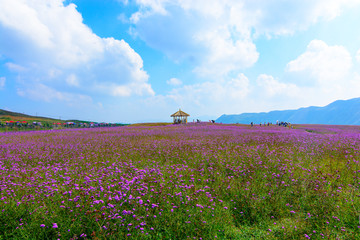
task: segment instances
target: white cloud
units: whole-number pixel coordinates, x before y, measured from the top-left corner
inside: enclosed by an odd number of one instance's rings
[[[12,30],[20,35],[26,36],[28,41],[30,41],[40,47],[48,48],[52,45],[50,38],[53,37],[47,26],[42,23],[37,14],[37,11],[22,1],[2,0],[1,3],[2,10],[0,14],[0,21],[3,26],[11,31]],[[49,4],[54,4],[54,2],[50,2]],[[18,17],[22,15],[22,18]]]
[[[126,23],[130,23],[130,21],[127,16],[123,13],[122,13],[118,15],[117,18],[117,19],[123,23],[128,24]]]
[[[242,10],[240,5],[238,13],[230,14],[228,2],[223,3],[219,1],[149,1],[144,0],[136,2],[140,5],[140,11],[135,14],[132,19],[134,24],[131,32],[145,41],[152,47],[161,50],[170,58],[176,62],[181,61],[189,61],[194,67],[194,71],[201,76],[208,77],[215,79],[226,75],[232,71],[237,71],[251,66],[258,60],[258,54],[255,46],[250,37],[251,30],[243,19],[235,18],[237,14],[241,15]]]
[[[74,4],[70,4],[65,7],[63,5],[62,0],[45,1],[33,0],[28,1],[14,0],[1,0],[1,5],[6,7],[0,13],[0,30],[2,34],[1,42],[6,42],[0,49],[7,57],[13,58],[17,63],[32,61],[43,64],[48,63],[55,64],[64,67],[73,67],[87,62],[101,52],[102,48],[99,37],[92,33],[90,29],[82,23],[82,18],[81,13],[77,12]]]
[[[69,86],[73,86],[78,87],[80,84],[78,79],[76,75],[74,74],[70,74],[66,79],[66,81]]]
[[[360,50],[358,50],[356,56],[357,61],[360,63]]]
[[[27,70],[28,70],[28,69],[22,66],[11,62],[7,62],[5,65],[10,71],[17,72],[23,72]]]
[[[153,97],[149,102],[153,104],[173,103],[173,107],[182,106],[197,114],[197,116],[204,115],[209,115],[216,116],[232,108],[236,105],[243,106],[250,91],[249,88],[250,83],[248,78],[243,74],[238,74],[238,76],[226,82],[224,81],[209,81],[201,83],[189,85],[183,85],[173,89],[166,95]],[[211,113],[209,112],[211,108]]]
[[[172,78],[168,80],[167,83],[168,84],[173,86],[177,86],[182,85],[182,81],[180,79],[176,78]]]
[[[181,61],[189,61],[194,67],[194,71],[201,76],[217,79],[227,75],[231,72],[239,72],[246,68],[251,67],[258,60],[259,54],[253,41],[258,35],[274,36],[292,34],[297,31],[305,29],[317,22],[330,20],[340,15],[344,9],[360,4],[360,0],[297,0],[291,1],[269,0],[199,0],[195,1],[189,0],[136,0],[140,10],[132,15],[131,19],[134,26],[130,29],[133,35],[142,39],[150,46],[163,52],[176,62]]]
[[[125,5],[129,4],[128,3],[128,0],[116,0],[118,1]]]
[[[193,70],[201,76],[209,76],[219,78],[226,75],[230,72],[234,70],[239,70],[245,68],[251,67],[257,60],[259,55],[256,50],[256,46],[249,40],[233,40],[230,33],[225,29],[218,29],[218,30],[204,34],[202,34],[196,38],[199,42],[201,42],[208,47],[208,53],[204,54],[204,58],[200,64]]]
[[[82,104],[86,103],[87,104],[91,103],[92,105],[92,98],[88,96],[80,94],[76,94],[65,92],[61,92],[44,84],[40,83],[33,83],[35,84],[31,84],[31,87],[23,88],[19,88],[17,91],[18,95],[20,96],[29,98],[33,100],[37,100],[41,101],[50,102],[57,100],[67,102],[70,106],[74,103],[78,104]]]
[[[351,56],[347,50],[342,46],[329,46],[324,42],[320,40],[312,40],[307,47],[306,52],[301,55],[296,59],[288,63],[287,67],[287,71],[296,73],[298,72],[303,73],[310,78],[314,79],[317,83],[324,84],[329,84],[340,83],[346,80],[347,75],[352,67],[352,60]]]
[[[97,90],[98,91],[105,94],[106,93],[112,96],[119,97],[128,97],[135,94],[139,96],[146,96],[146,95],[150,96],[154,96],[156,94],[155,93],[151,87],[151,85],[147,83],[133,83],[126,85],[121,85],[110,83],[101,83],[94,86]]]
[[[309,44],[305,52],[295,59],[287,64],[288,78],[292,79],[293,83],[297,84],[302,93],[301,95],[305,102],[310,105],[324,105],[338,99],[345,99],[359,97],[360,81],[359,74],[354,71],[353,66],[352,57],[345,47],[341,46],[330,46],[320,40],[312,40]]]
[[[131,89],[130,89],[126,86],[117,86],[113,88],[112,87],[111,92],[113,96],[121,96],[126,97],[131,95]]]
[[[274,77],[270,75],[264,74],[262,74],[258,76],[257,80],[257,84],[262,90],[266,95],[271,97],[277,95],[292,97],[298,96],[301,92],[301,91],[295,84],[279,82],[278,80],[274,79]]]
[[[274,35],[292,34],[299,30],[304,30],[313,24],[322,20],[327,21],[331,20],[340,15],[344,9],[352,7],[360,3],[360,0],[296,0],[290,1],[268,0],[255,0],[251,1],[245,1],[245,8],[254,16],[254,28],[257,34],[264,34],[270,37]]]
[[[133,23],[137,23],[139,20],[153,14],[167,15],[167,10],[166,10],[164,5],[168,2],[170,2],[167,0],[136,0],[136,3],[140,6],[140,10],[132,15],[130,19]]]
[[[75,86],[89,94],[99,93],[107,95],[129,96],[129,94],[113,94],[113,91],[103,91],[98,85],[112,86],[116,89],[130,89],[130,94],[153,95],[154,93],[148,81],[149,76],[143,68],[142,58],[123,40],[117,40],[113,38],[101,38],[92,32],[83,22],[81,14],[76,10],[76,6],[71,3],[65,6],[63,0],[31,0],[27,1],[17,0],[0,0],[1,9],[0,14],[0,53],[13,61],[5,65],[11,70],[18,72],[19,78],[26,82],[42,83],[54,88],[63,82],[70,87]],[[62,100],[63,98],[57,97],[50,100]]]
[[[240,74],[236,77],[227,82],[222,81],[216,82],[206,82],[198,84],[189,85],[185,85],[182,87],[173,89],[171,93],[168,96],[174,99],[183,101],[189,98],[192,102],[194,98],[196,103],[200,105],[207,104],[208,102],[228,100],[235,99],[244,99],[247,95],[249,91],[249,80],[244,74]]]
[[[241,73],[242,74],[238,74],[237,78],[233,78],[228,82],[226,83],[224,88],[225,88],[224,94],[233,99],[244,99],[249,93],[249,81],[247,77],[243,74]]]
[[[0,77],[0,90],[2,90],[5,86],[6,78],[4,77]]]

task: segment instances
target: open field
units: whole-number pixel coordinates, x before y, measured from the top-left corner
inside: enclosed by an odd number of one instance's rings
[[[360,239],[360,126],[297,126],[293,129],[275,126],[266,127],[237,125],[205,124],[192,124],[185,126],[133,126],[106,128],[4,133],[0,134],[0,239],[324,239]]]

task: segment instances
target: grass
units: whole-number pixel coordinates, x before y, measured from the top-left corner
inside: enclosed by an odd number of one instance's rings
[[[292,129],[275,126],[265,127],[251,127],[243,125],[230,125],[208,124],[201,125],[155,126],[146,124],[139,126],[130,126],[118,128],[84,129],[14,133],[0,134],[0,239],[248,239],[358,239],[360,235],[360,192],[360,131],[358,127],[325,126],[311,126],[312,132],[308,132],[309,127]]]

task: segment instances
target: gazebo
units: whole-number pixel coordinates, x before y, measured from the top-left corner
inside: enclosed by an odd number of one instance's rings
[[[172,118],[173,116],[173,123],[175,124],[179,124],[183,123],[186,124],[187,122],[187,117],[190,116],[190,115],[184,112],[180,109],[178,109],[180,110],[171,115]]]

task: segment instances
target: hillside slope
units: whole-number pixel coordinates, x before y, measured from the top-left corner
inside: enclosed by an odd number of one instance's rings
[[[33,116],[25,114],[9,111],[0,109],[0,121],[40,121],[57,121],[63,122],[63,121],[56,119],[38,116]]]

